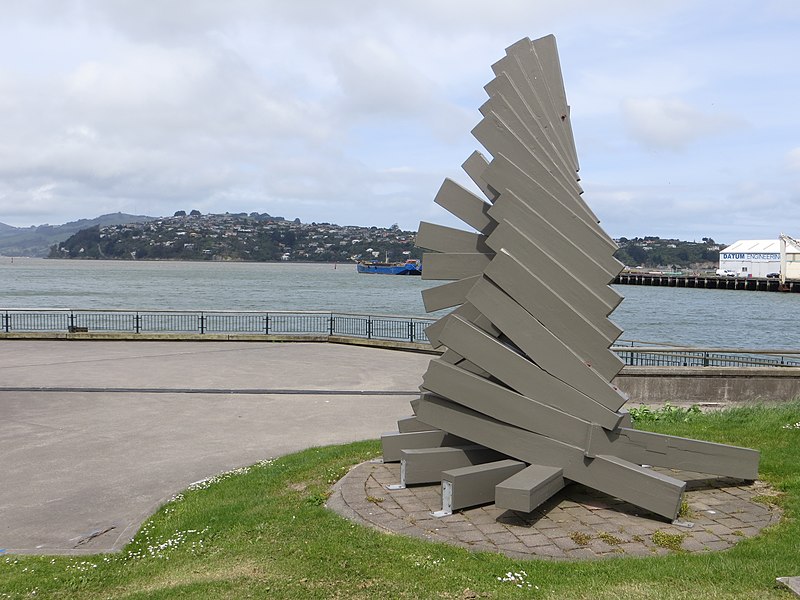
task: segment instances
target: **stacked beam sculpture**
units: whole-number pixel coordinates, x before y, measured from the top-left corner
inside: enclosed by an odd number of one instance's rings
[[[621,499],[666,519],[676,519],[686,483],[643,466],[658,466],[750,480],[757,478],[759,454],[754,450],[633,430],[623,407],[628,398],[611,383],[624,364],[609,348],[622,332],[608,317],[622,299],[609,285],[623,266],[612,256],[617,247],[584,200],[577,173],[579,166],[554,36],[532,41],[526,38],[508,48],[504,57],[492,66],[495,78],[484,87],[490,98],[479,108],[483,118],[471,132],[491,157],[476,151],[461,165],[483,197],[446,178],[434,201],[469,226],[469,231],[421,222],[416,245],[425,249],[423,278],[447,281],[422,293],[427,312],[453,309],[426,330],[430,341],[444,353],[431,361],[424,376],[420,398],[411,403],[415,415],[398,423],[399,432],[384,435],[385,460],[401,460],[401,482],[396,487],[434,480],[443,482],[443,514],[473,504],[493,501],[501,508],[530,512],[572,480]]]

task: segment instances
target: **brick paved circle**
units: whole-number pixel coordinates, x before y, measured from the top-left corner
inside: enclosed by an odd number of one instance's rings
[[[492,504],[460,511],[443,518],[432,517],[431,512],[441,510],[441,485],[410,486],[401,490],[387,490],[385,486],[400,482],[400,464],[371,461],[355,466],[335,487],[327,506],[341,515],[384,531],[452,544],[479,551],[499,552],[513,558],[587,559],[626,556],[648,556],[670,553],[671,547],[690,552],[724,551],[743,539],[758,535],[765,527],[778,523],[781,511],[771,504],[753,501],[773,493],[762,481],[745,486],[737,480],[664,469],[658,470],[688,482],[685,495],[690,512],[680,519],[692,523],[691,527],[674,524],[623,501],[577,484],[570,485],[530,514],[501,510]]]

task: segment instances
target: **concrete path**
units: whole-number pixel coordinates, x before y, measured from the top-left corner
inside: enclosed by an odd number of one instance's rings
[[[169,497],[196,481],[217,473],[313,446],[379,437],[380,433],[396,429],[396,419],[410,414],[409,402],[414,396],[430,357],[422,354],[332,344],[223,342],[110,342],[22,341],[0,341],[0,551],[34,553],[84,553],[118,550],[132,537],[144,519]]]

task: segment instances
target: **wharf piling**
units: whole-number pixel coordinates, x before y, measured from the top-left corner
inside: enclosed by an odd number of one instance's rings
[[[788,280],[782,285],[778,279],[766,278],[758,278],[724,277],[713,275],[685,275],[649,273],[622,272],[614,280],[614,284],[695,288],[782,292],[800,292],[800,281],[792,281]]]

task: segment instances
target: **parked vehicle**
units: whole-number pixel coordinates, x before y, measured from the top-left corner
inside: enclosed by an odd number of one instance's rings
[[[766,274],[766,278],[778,278],[780,277],[780,273],[774,272],[772,273],[768,273]]]
[[[717,269],[716,271],[716,275],[722,277],[736,277],[736,272],[732,270],[728,269]]]

